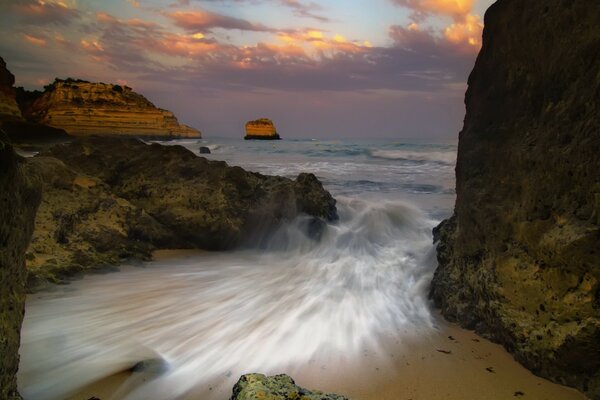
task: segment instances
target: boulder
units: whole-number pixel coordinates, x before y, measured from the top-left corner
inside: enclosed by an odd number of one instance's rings
[[[296,385],[292,378],[286,375],[277,375],[268,377],[262,374],[246,374],[241,377],[233,388],[233,393],[230,400],[328,400],[348,400],[346,397],[335,394],[326,394],[319,391],[314,391],[302,388]]]
[[[460,135],[456,173],[457,197],[454,215],[435,230],[439,265],[432,283],[431,296],[446,317],[502,343],[522,363],[536,374],[579,389],[594,399],[600,399],[600,181],[600,74],[600,3],[586,0],[552,0],[541,2],[510,0],[498,0],[486,13],[482,48],[469,79],[464,127]]]
[[[199,153],[202,154],[211,154],[211,151],[209,147],[203,146],[201,148],[200,146]]]

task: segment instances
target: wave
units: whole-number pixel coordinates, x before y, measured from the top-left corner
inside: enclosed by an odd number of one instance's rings
[[[307,235],[307,218],[300,218],[276,231],[258,248],[206,256],[177,262],[155,262],[143,270],[135,269],[75,282],[70,290],[29,301],[23,328],[21,366],[18,374],[21,393],[28,399],[60,399],[78,387],[132,366],[138,361],[149,358],[160,359],[165,371],[146,382],[135,381],[125,384],[117,397],[131,399],[178,399],[191,389],[220,382],[225,390],[219,394],[223,399],[239,375],[253,371],[276,373],[290,365],[300,366],[334,364],[327,370],[334,375],[341,363],[351,359],[362,360],[366,351],[378,351],[383,337],[390,338],[421,327],[433,327],[426,292],[433,268],[430,228],[435,224],[412,206],[398,202],[339,198],[340,222],[326,226],[320,240],[316,241]],[[218,397],[215,389],[209,395]]]
[[[434,162],[449,165],[454,165],[456,162],[456,151],[450,151],[446,152],[442,151],[429,151],[425,152],[402,150],[371,150],[370,153],[371,157],[376,158],[392,160],[404,160],[414,162]]]

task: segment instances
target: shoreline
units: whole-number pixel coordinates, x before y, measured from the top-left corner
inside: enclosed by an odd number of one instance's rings
[[[392,352],[387,361],[366,353],[361,360],[352,360],[343,366],[345,371],[327,375],[326,370],[335,366],[318,366],[308,363],[300,367],[289,366],[274,373],[288,373],[300,387],[345,395],[353,400],[432,400],[442,398],[452,400],[470,399],[493,400],[516,398],[547,400],[586,400],[586,396],[572,388],[556,384],[535,375],[517,362],[503,347],[451,323],[443,321],[436,309],[436,319],[438,330],[403,343],[387,343],[382,348]],[[66,399],[79,400],[94,397],[104,400],[124,396],[138,384],[150,380],[152,376],[127,370],[106,377],[84,387]],[[229,398],[232,389],[239,376],[217,378],[201,387],[192,390],[180,398],[188,400],[200,399],[223,400]],[[253,371],[261,374],[265,371]]]

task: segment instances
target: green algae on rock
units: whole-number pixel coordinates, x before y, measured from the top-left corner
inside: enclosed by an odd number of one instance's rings
[[[334,394],[326,394],[321,392],[304,389],[296,385],[292,378],[283,374],[268,377],[262,374],[246,374],[241,377],[233,388],[233,393],[230,400],[348,400],[346,397]]]
[[[317,236],[325,220],[335,220],[337,216],[335,201],[313,174],[300,174],[296,180],[248,172],[239,167],[231,167],[221,161],[209,161],[180,146],[148,145],[135,139],[118,137],[81,137],[70,143],[58,145],[32,159],[27,167],[28,173],[44,181],[43,201],[39,211],[33,241],[27,253],[31,284],[43,281],[58,282],[75,273],[116,264],[127,258],[148,259],[154,249],[177,248],[196,248],[210,250],[224,250],[246,243],[253,237],[262,238],[280,225],[303,213],[310,216],[309,233]]]
[[[23,160],[15,154],[4,133],[0,130],[0,288],[0,399],[20,399],[17,389],[16,374],[19,362],[20,331],[24,312],[26,271],[25,266],[25,251],[28,245],[33,230],[35,214],[40,200],[40,188],[39,183],[27,178],[22,170]]]
[[[478,331],[503,344],[522,363],[536,374],[579,389],[594,399],[600,399],[600,174],[600,17],[600,3],[586,0],[531,2],[499,0],[486,13],[483,46],[469,80],[466,102],[467,113],[460,137],[456,171],[457,197],[454,215],[435,229],[439,264],[432,283],[431,296],[446,317]]]

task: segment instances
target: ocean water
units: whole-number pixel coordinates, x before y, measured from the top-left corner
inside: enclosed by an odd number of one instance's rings
[[[131,367],[141,360],[153,360],[154,367],[140,375],[134,373],[119,389],[114,399],[174,399],[187,398],[226,399],[240,374],[251,372],[301,374],[307,370],[319,370],[320,379],[338,379],[351,369],[360,369],[365,355],[370,353],[384,366],[389,342],[399,343],[436,329],[426,292],[435,266],[431,229],[452,212],[456,143],[401,140],[362,141],[340,140],[288,140],[265,142],[227,139],[177,140],[164,145],[180,144],[197,153],[200,146],[208,146],[213,152],[205,157],[224,161],[253,171],[295,178],[299,172],[313,172],[338,201],[340,220],[327,226],[319,243],[302,234],[303,216],[273,233],[261,249],[248,248],[220,253],[208,253],[123,267],[121,272],[93,276],[28,297],[22,335],[21,362],[18,379],[20,390],[26,399],[62,399],[84,386]]]

